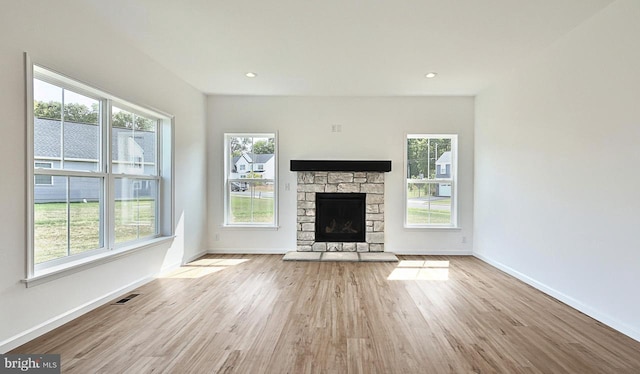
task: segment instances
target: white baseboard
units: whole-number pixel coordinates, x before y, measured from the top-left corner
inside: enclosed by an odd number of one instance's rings
[[[478,253],[473,253],[473,256],[489,264],[526,283],[544,293],[593,318],[598,321],[626,335],[635,340],[640,342],[640,332],[627,324],[619,321],[585,304],[534,279],[510,267],[483,255]]]
[[[182,265],[183,265],[198,259],[203,256],[210,252],[205,250],[200,252],[185,259],[183,259]]]
[[[158,274],[163,274],[174,270],[182,266],[182,264],[181,262],[177,262],[167,266],[163,266]]]
[[[408,249],[403,250],[391,250],[388,252],[392,252],[398,255],[442,255],[465,256],[473,255],[473,252],[469,250],[434,250],[414,249],[416,250]]]
[[[57,316],[1,342],[0,343],[0,353],[3,354],[40,336],[102,305],[155,279],[155,275],[143,278],[86,303]]]
[[[282,254],[286,254],[290,250],[283,249],[261,248],[217,248],[215,249],[211,249],[206,252],[209,254]]]

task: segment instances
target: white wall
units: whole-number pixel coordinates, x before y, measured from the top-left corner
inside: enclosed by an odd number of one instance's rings
[[[535,57],[528,67],[518,70],[479,95],[476,101],[475,186],[474,253],[634,338],[640,341],[640,247],[637,233],[640,226],[640,175],[637,170],[640,163],[640,45],[640,1],[628,0],[614,3],[554,44],[544,55]]]
[[[164,266],[174,265],[194,256],[206,247],[206,211],[204,207],[206,199],[205,116],[205,97],[200,93],[127,44],[76,1],[4,1],[0,15],[0,124],[2,133],[0,187],[0,314],[0,353],[62,321],[55,318],[89,305],[104,296],[116,297],[127,288],[156,274]],[[177,237],[171,244],[147,249],[127,257],[28,289],[19,281],[25,277],[26,238],[26,143],[24,50],[36,61],[77,79],[93,85],[131,102],[156,108],[175,115],[175,212]],[[21,334],[44,323],[44,327],[26,335]]]
[[[386,188],[385,217],[385,250],[400,253],[471,253],[473,202],[473,143],[474,99],[470,97],[275,97],[209,96],[208,101],[208,132],[210,247],[212,251],[261,252],[267,251],[280,253],[296,249],[296,173],[289,170],[289,162],[293,159],[359,159],[392,160],[392,171],[385,175]],[[279,131],[279,230],[235,229],[223,228],[223,133],[228,132],[264,132]],[[462,230],[424,230],[403,228],[403,166],[405,133],[459,133],[459,224]],[[342,133],[331,133],[331,126],[342,125]],[[285,190],[288,183],[291,190]]]

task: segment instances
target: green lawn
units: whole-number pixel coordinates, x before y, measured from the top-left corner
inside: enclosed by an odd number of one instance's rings
[[[116,243],[121,243],[137,239],[154,235],[156,231],[155,215],[155,200],[124,200],[122,201],[116,201],[115,212],[115,221]]]
[[[252,209],[252,200],[250,196],[240,195],[231,195],[230,203],[231,205],[231,223],[264,223],[273,222],[274,218],[274,201],[272,197],[264,198],[253,197],[253,212]]]
[[[437,210],[433,209],[429,210],[425,208],[408,208],[408,223],[413,224],[432,224],[451,223],[451,215],[450,211],[446,210]]]
[[[78,203],[69,203],[69,238],[67,238],[67,203],[40,203],[34,205],[34,231],[35,263],[40,263],[68,255],[68,251],[72,255],[101,247],[100,236],[100,210],[98,202]],[[115,212],[116,242],[120,243],[155,234],[155,200],[140,200],[138,201],[116,201]]]

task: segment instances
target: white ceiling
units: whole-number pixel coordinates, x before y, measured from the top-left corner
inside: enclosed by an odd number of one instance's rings
[[[500,75],[524,63],[614,0],[281,0],[277,1],[255,0],[87,0],[108,24],[146,54],[205,94],[266,95],[474,95]],[[439,72],[436,79],[425,79],[424,74],[431,71]],[[251,79],[244,76],[249,71],[258,73],[258,77]]]

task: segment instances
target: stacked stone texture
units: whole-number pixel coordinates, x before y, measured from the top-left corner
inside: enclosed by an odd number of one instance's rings
[[[297,189],[297,251],[330,251],[359,252],[384,252],[384,173],[376,172],[317,172],[298,172]],[[366,193],[366,242],[315,242],[315,204],[317,192],[336,193]]]

